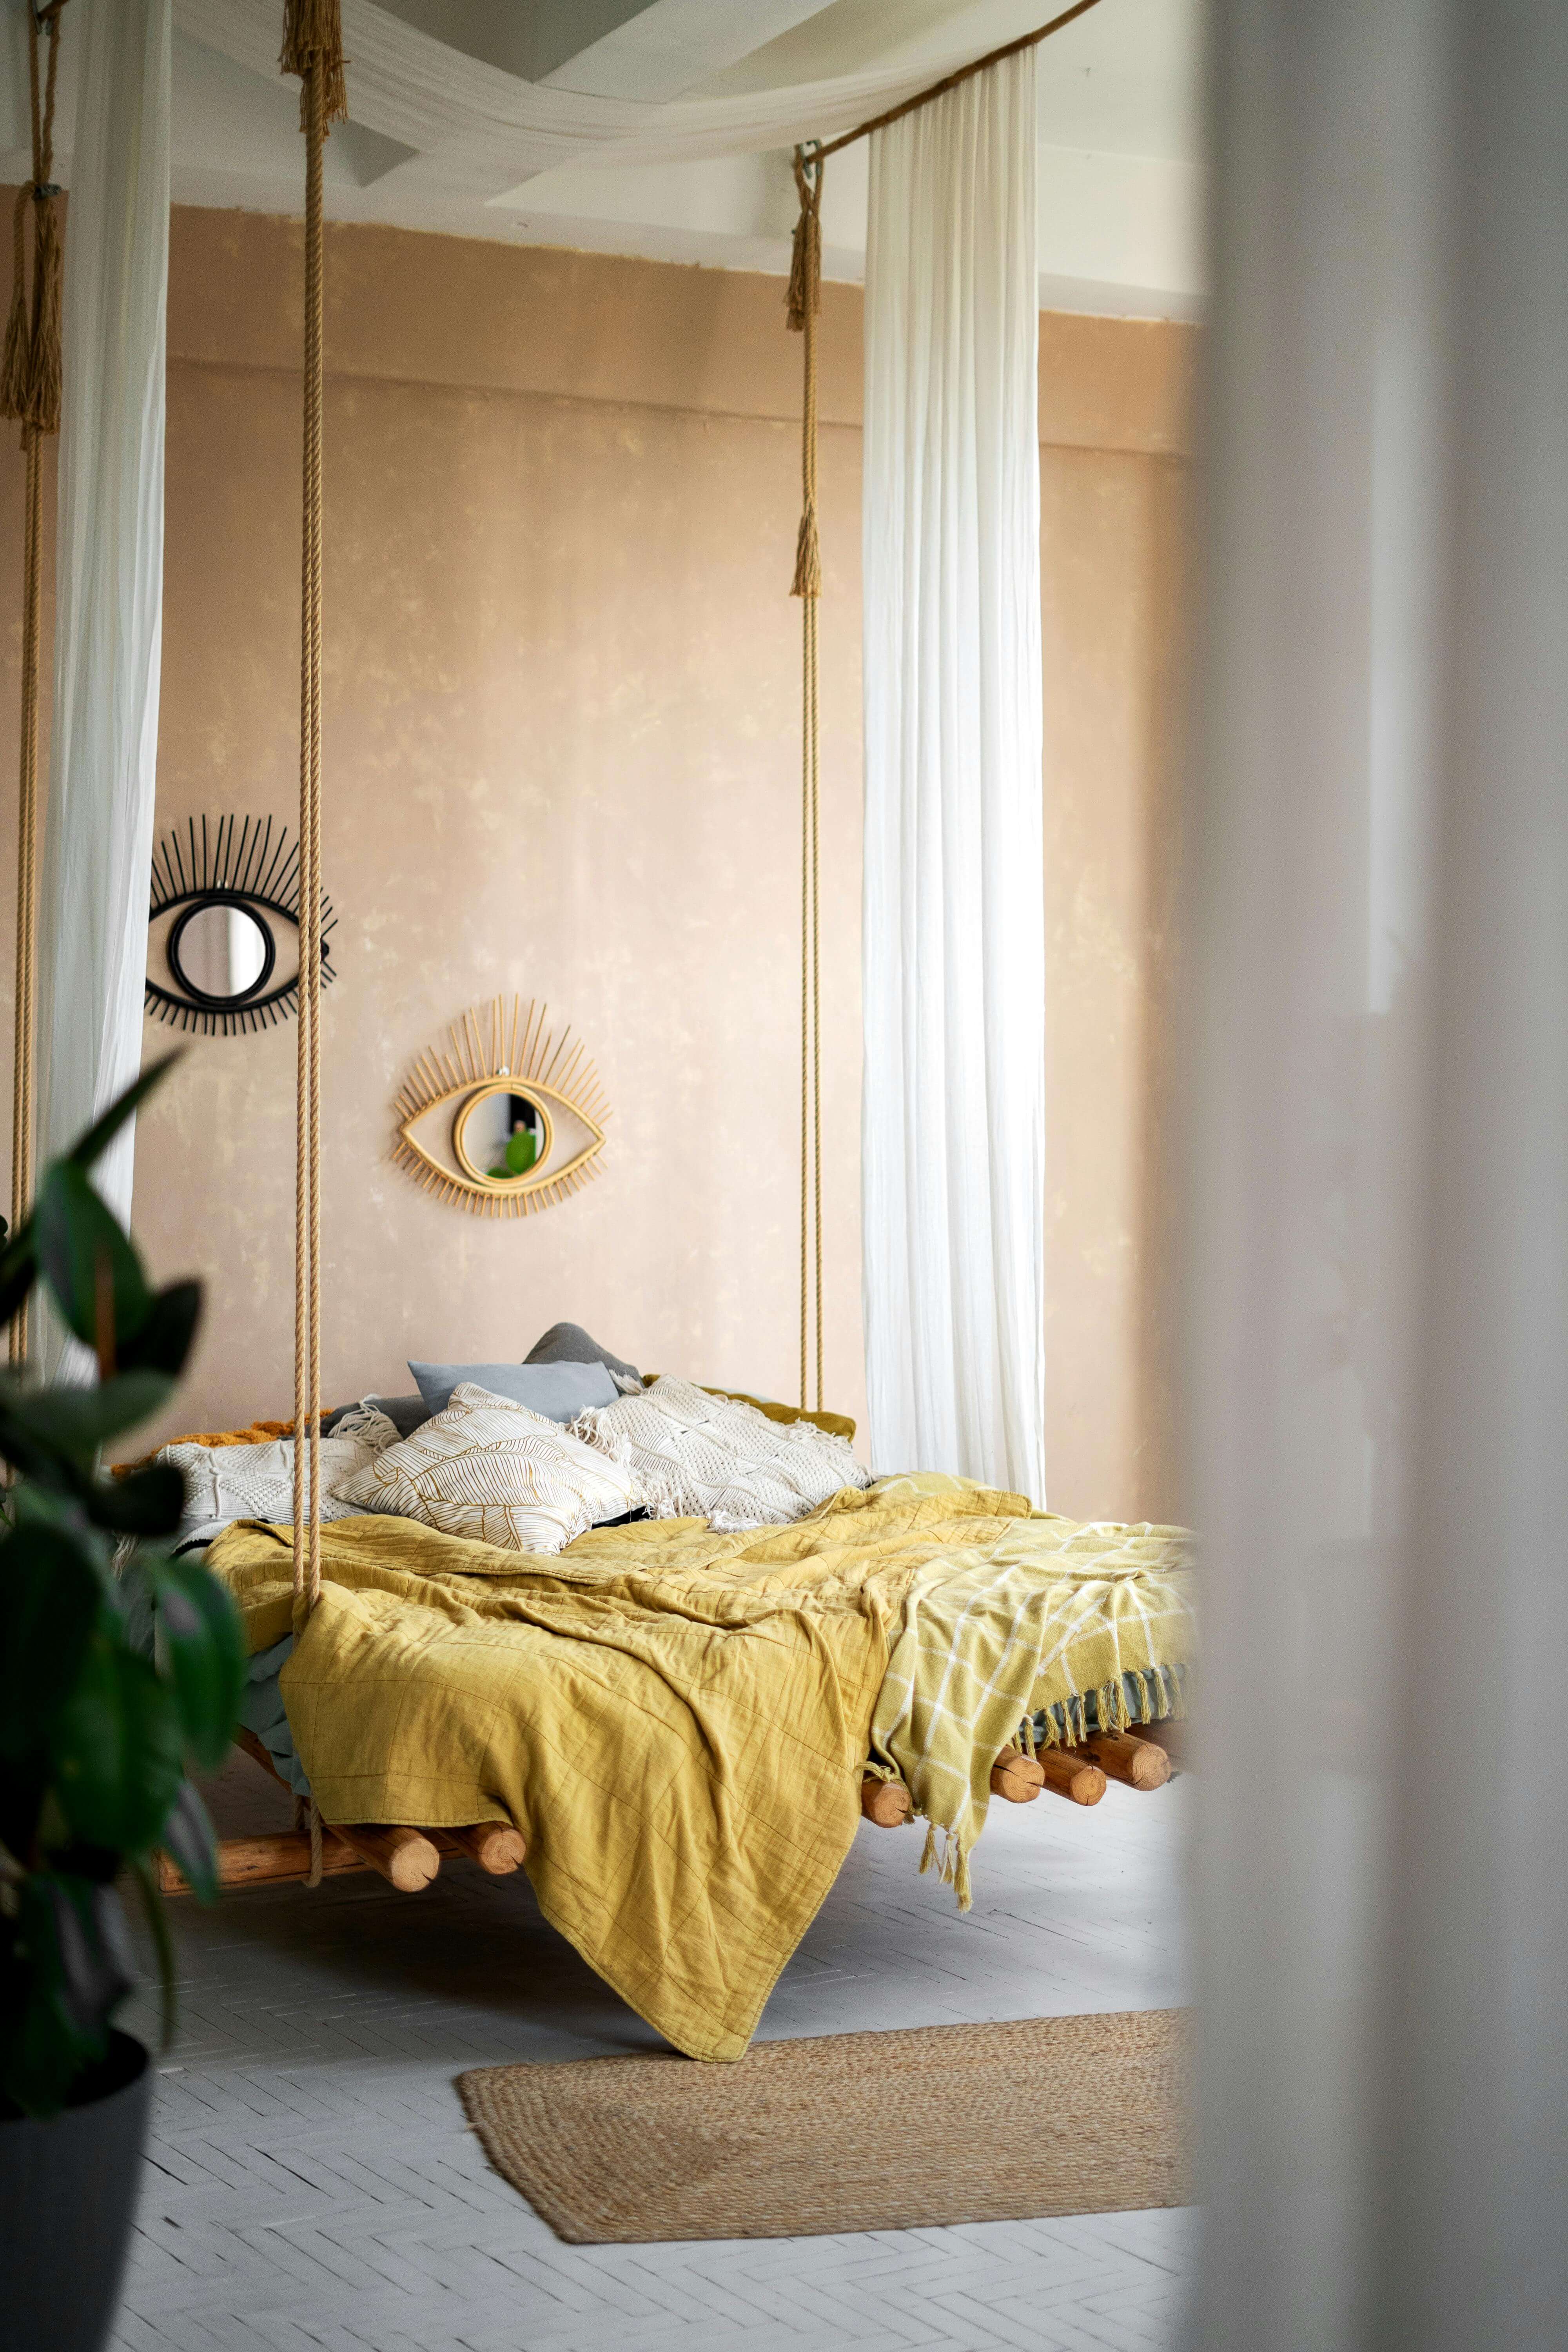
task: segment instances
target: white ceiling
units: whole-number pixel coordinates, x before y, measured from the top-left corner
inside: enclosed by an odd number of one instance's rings
[[[352,0],[345,13],[350,119],[329,141],[326,200],[331,216],[530,244],[565,246],[713,266],[784,271],[795,207],[787,149],[701,154],[690,133],[678,160],[614,163],[584,142],[585,160],[549,163],[559,142],[388,135],[388,120],[407,133],[411,110],[391,108],[363,68],[357,109],[353,47],[384,26],[435,68],[460,69],[500,112],[512,98],[615,120],[617,136],[655,148],[672,105],[685,121],[744,102],[851,75],[932,75],[1029,29],[1050,12],[1050,0]],[[1041,300],[1048,307],[1146,316],[1195,316],[1203,302],[1200,0],[1105,0],[1041,48],[1038,73]],[[179,203],[298,213],[302,173],[296,86],[275,72],[282,0],[174,0],[173,189]],[[828,163],[824,210],[826,266],[831,276],[858,278],[864,262],[866,150],[863,143]],[[0,175],[15,182],[27,173],[25,0],[5,0],[0,27]],[[69,185],[76,28],[68,5],[62,32],[57,177]]]

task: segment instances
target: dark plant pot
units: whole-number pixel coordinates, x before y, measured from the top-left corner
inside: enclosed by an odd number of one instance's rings
[[[127,2035],[114,2031],[108,2057],[81,2085],[77,2102],[56,2118],[0,2119],[0,2352],[101,2352],[116,2314],[146,2130],[151,2080],[145,2048]]]

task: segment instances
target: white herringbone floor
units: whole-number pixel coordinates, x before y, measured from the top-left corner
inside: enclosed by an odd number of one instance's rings
[[[461,2113],[453,2077],[472,2063],[567,2058],[660,2046],[541,1918],[525,1879],[495,1883],[450,1862],[431,1890],[404,1898],[370,1878],[231,1896],[212,1912],[176,1906],[183,1985],[181,2041],[164,2060],[126,2296],[115,2341],[121,2352],[1163,2352],[1175,2341],[1195,2217],[1169,2211],[823,2238],[601,2247],[565,2246],[489,2167]],[[1178,1874],[1189,1788],[1180,1781],[1151,1798],[1112,1788],[1092,1813],[1045,1798],[1024,1809],[995,1805],[975,1862],[975,1907],[960,1918],[949,1890],[917,1875],[919,1833],[863,1829],[837,1885],[773,1994],[761,2032],[775,2037],[1173,2004],[1184,1998]],[[254,1767],[238,1759],[211,1794],[229,1831],[274,1825],[276,1800]]]

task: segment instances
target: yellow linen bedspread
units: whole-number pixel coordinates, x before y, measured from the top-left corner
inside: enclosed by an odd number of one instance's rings
[[[1047,1566],[1068,1522],[1031,1520],[1026,1501],[943,1477],[925,1475],[846,1491],[793,1527],[720,1535],[695,1520],[645,1521],[590,1532],[556,1557],[521,1555],[385,1517],[342,1519],[322,1528],[322,1598],[283,1671],[282,1690],[297,1748],[325,1819],[449,1825],[510,1817],[528,1837],[528,1870],[544,1914],[620,1995],[681,2051],[700,2058],[742,2056],[773,1984],[834,1881],[859,1822],[858,1785],[879,1698],[918,1578],[920,1644],[937,1626],[943,1574],[973,1577],[1001,1553]],[[290,1532],[247,1522],[225,1530],[207,1555],[239,1602],[253,1654],[290,1630]],[[1093,1682],[1107,1681],[1117,1636],[1091,1629]],[[1187,1658],[1184,1621],[1179,1647],[1124,1657],[1129,1667]],[[1071,1661],[1058,1660],[1031,1686],[1072,1683]],[[1132,1613],[1126,1622],[1135,1649],[1153,1622]],[[932,1772],[932,1819],[952,1828]]]

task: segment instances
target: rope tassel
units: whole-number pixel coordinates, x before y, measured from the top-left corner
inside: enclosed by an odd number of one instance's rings
[[[3,355],[0,364],[0,412],[9,418],[30,420],[31,336],[27,308],[25,234],[26,209],[33,194],[30,185],[18,188],[14,212],[13,287]]]
[[[791,271],[786,298],[786,325],[791,331],[804,331],[807,315],[816,316],[820,309],[821,241],[820,215],[821,166],[808,167],[805,149],[795,150],[795,173],[802,207],[794,235]]]
[[[817,522],[817,383],[816,323],[821,309],[821,203],[823,178],[820,158],[805,147],[796,147],[794,168],[801,208],[794,236],[791,273],[786,299],[786,326],[804,336],[803,455],[802,459],[803,510],[797,537],[796,558],[791,594],[814,600],[821,595],[822,579]]]
[[[341,17],[341,0],[285,0],[285,22],[279,66],[282,74],[298,76],[301,79],[300,131],[310,135],[310,78],[313,70],[320,73],[321,100],[321,135],[325,137],[334,121],[348,119]]]

